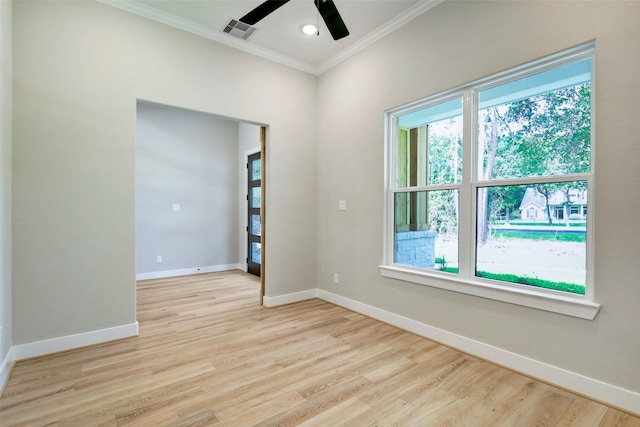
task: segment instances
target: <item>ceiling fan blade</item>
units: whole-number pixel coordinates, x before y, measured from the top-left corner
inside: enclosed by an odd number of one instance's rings
[[[240,17],[240,21],[246,24],[251,25],[255,24],[288,2],[290,0],[279,1],[281,0],[269,0],[264,2],[241,18]]]
[[[338,40],[349,35],[349,32],[336,7],[333,0],[313,0],[316,6],[334,40]]]

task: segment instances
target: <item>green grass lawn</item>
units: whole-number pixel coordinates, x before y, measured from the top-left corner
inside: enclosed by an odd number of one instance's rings
[[[539,222],[523,221],[519,221],[511,221],[509,225],[518,226],[549,226],[550,224],[546,222],[537,221]],[[586,227],[586,221],[569,221],[569,227]],[[492,221],[490,225],[501,226],[506,225],[505,221]],[[566,222],[554,222],[550,225],[555,226],[566,226]]]
[[[492,238],[515,238],[537,240],[559,241],[566,242],[571,242],[586,243],[586,233],[570,233],[556,232],[558,233],[548,232],[522,231],[512,230],[505,231],[500,230],[492,233]]]
[[[515,274],[495,273],[477,271],[475,276],[483,278],[537,287],[585,295],[585,286],[583,285],[563,282],[558,282],[523,276],[513,275]],[[440,271],[457,274],[459,269],[455,267],[442,267],[437,270]]]
[[[544,280],[536,278],[525,277],[512,274],[493,273],[480,271],[476,271],[476,276],[494,280],[506,281],[507,282],[521,284],[543,288],[585,295],[585,286],[577,284]]]

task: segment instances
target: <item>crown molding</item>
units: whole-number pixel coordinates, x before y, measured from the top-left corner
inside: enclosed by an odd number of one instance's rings
[[[345,49],[317,66],[310,64],[253,44],[248,41],[234,38],[219,31],[143,4],[133,0],[95,0],[101,3],[138,15],[205,38],[246,52],[317,76],[327,71],[352,56],[444,1],[445,0],[422,0],[412,7],[392,20],[381,26]]]

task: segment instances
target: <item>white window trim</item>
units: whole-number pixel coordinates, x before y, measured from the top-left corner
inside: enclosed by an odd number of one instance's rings
[[[590,217],[587,222],[587,247],[585,295],[581,295],[510,283],[477,278],[470,271],[475,249],[475,205],[462,209],[462,202],[469,204],[476,201],[471,194],[478,186],[490,186],[494,182],[471,179],[477,175],[474,169],[476,153],[472,152],[477,146],[472,130],[476,128],[477,102],[474,98],[480,90],[559,66],[564,63],[591,57],[592,113],[593,118],[595,106],[594,52],[595,44],[590,42],[572,49],[460,87],[385,112],[385,164],[383,260],[379,268],[382,276],[389,278],[538,309],[590,320],[595,319],[601,305],[594,301],[594,246],[593,242],[595,187],[593,182],[594,172],[594,149],[591,150],[591,173],[539,178],[540,182],[586,180],[589,189]],[[398,117],[460,95],[463,97],[463,185],[450,185],[460,189],[460,215],[458,229],[460,270],[457,275],[394,263],[394,194],[398,191],[420,191],[424,188],[395,189],[396,160],[394,151]],[[516,180],[499,180],[500,185],[520,182]],[[591,128],[593,147],[595,123],[592,119]],[[528,182],[539,179],[529,177]]]

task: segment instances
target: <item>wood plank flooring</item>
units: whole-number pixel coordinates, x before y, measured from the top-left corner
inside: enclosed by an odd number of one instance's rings
[[[578,396],[323,301],[313,300],[270,309],[259,306],[259,279],[237,271],[138,282],[138,318],[141,333],[138,337],[17,362],[0,399],[0,426],[18,426],[333,426],[615,426],[640,427],[639,418]]]

